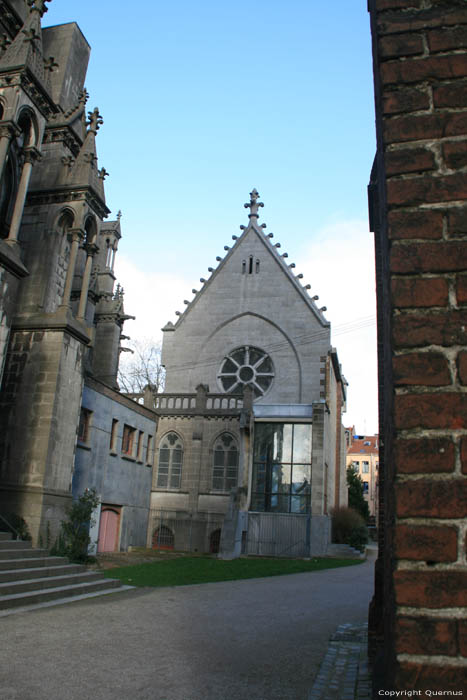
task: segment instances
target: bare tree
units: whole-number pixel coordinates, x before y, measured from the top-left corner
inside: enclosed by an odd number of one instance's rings
[[[161,348],[160,343],[151,338],[143,338],[134,341],[128,340],[127,347],[131,352],[121,358],[118,375],[118,381],[121,391],[125,393],[143,393],[148,385],[154,393],[162,392],[164,388],[165,370],[161,363]]]

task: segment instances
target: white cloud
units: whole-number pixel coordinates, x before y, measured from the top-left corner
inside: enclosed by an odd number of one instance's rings
[[[376,307],[373,235],[368,231],[368,222],[363,220],[334,222],[321,229],[303,251],[299,268],[304,274],[304,281],[312,284],[310,295],[319,294],[319,306],[326,305],[325,317],[331,322],[333,344],[337,349],[344,375],[349,383],[348,391],[347,412],[344,416],[344,423],[349,426],[355,424],[357,432],[371,434],[378,431],[377,412]]]
[[[175,322],[177,318],[174,314],[176,310],[184,311],[183,300],[192,298],[190,281],[180,276],[159,272],[149,273],[137,267],[130,259],[123,255],[118,257],[117,261],[116,272],[118,280],[125,290],[124,304],[126,314],[137,316],[135,321],[126,321],[124,333],[133,339],[140,338],[150,338],[160,342],[162,338],[161,328],[169,321]]]

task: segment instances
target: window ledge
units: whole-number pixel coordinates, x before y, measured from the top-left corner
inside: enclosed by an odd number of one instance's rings
[[[110,456],[118,456],[118,453],[116,451],[112,450],[109,451]]]
[[[89,451],[91,451],[91,447],[89,444],[78,441],[77,443],[77,447]]]
[[[134,462],[136,462],[136,459],[130,455],[129,455],[122,453],[121,456],[121,458],[127,461]]]

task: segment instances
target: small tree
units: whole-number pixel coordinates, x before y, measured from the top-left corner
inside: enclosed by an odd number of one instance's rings
[[[148,385],[154,393],[162,392],[164,385],[165,371],[161,363],[161,346],[153,339],[147,338],[142,340],[130,341],[127,348],[131,351],[130,357],[126,357],[121,359],[118,375],[118,381],[121,391],[127,393],[143,393]]]
[[[67,557],[74,562],[85,562],[88,558],[88,548],[91,541],[89,534],[90,527],[95,524],[92,515],[99,502],[95,489],[86,489],[84,493],[67,509],[67,519],[63,521],[60,534],[57,541],[52,549],[51,553],[58,555]]]
[[[347,469],[348,501],[349,507],[357,511],[363,518],[366,524],[368,522],[369,516],[369,507],[367,502],[364,497],[363,488],[363,482],[360,476],[352,466],[348,466]]]

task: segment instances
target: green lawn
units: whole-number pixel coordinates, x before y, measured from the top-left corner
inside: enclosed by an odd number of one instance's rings
[[[317,558],[310,560],[259,558],[241,558],[228,561],[207,557],[187,557],[164,561],[153,562],[110,569],[103,572],[107,577],[120,579],[122,583],[137,586],[149,586],[153,587],[185,585],[283,575],[297,573],[319,571],[325,569],[361,564],[362,560],[349,559]]]

